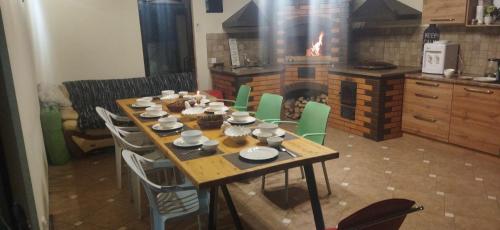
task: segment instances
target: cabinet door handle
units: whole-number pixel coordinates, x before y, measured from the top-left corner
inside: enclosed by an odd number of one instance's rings
[[[417,115],[412,116],[416,119],[429,122],[434,123],[437,121],[437,120],[433,118],[429,118],[418,115]]]
[[[453,18],[432,18],[434,19],[430,19],[430,21],[439,22],[451,22],[457,20]]]
[[[438,99],[438,96],[427,95],[418,93],[415,93],[415,96],[425,98],[434,99]]]
[[[439,84],[438,83],[434,83],[422,82],[417,81],[416,84],[419,85],[428,86],[435,87],[439,87]]]
[[[480,93],[487,94],[493,94],[493,91],[489,90],[484,90],[472,88],[469,88],[465,87],[464,90],[470,92]]]

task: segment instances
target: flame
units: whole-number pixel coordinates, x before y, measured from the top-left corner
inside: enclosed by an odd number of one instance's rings
[[[307,49],[306,52],[306,56],[321,56],[321,49],[323,42],[324,33],[325,32],[321,31],[317,42],[312,44],[311,48]]]

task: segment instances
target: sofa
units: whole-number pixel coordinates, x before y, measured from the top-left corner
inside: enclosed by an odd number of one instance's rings
[[[114,113],[120,113],[116,103],[117,99],[159,95],[162,90],[171,89],[178,91],[194,91],[197,89],[196,78],[193,73],[173,73],[169,74],[155,75],[149,77],[103,80],[92,80],[72,81],[64,82],[59,88],[63,95],[71,100],[71,106],[59,106],[60,110],[64,135],[66,144],[70,152],[73,157],[81,157],[87,154],[104,148],[113,146],[114,142],[109,133],[105,128],[105,124],[95,111],[95,106],[100,106]]]

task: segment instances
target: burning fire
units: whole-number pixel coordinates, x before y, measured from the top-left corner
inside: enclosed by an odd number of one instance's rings
[[[312,46],[306,50],[306,56],[321,56],[321,49],[323,42],[324,33],[323,30],[320,34],[316,43],[312,43]]]

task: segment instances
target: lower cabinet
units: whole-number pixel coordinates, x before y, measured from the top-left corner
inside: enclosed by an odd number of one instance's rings
[[[453,91],[452,112],[451,117],[449,141],[458,145],[498,155],[500,155],[500,90],[460,85],[456,84]]]
[[[403,109],[402,125],[403,131],[434,139],[493,154],[500,155],[500,89],[495,89],[429,81],[425,81],[410,79],[406,79]]]

